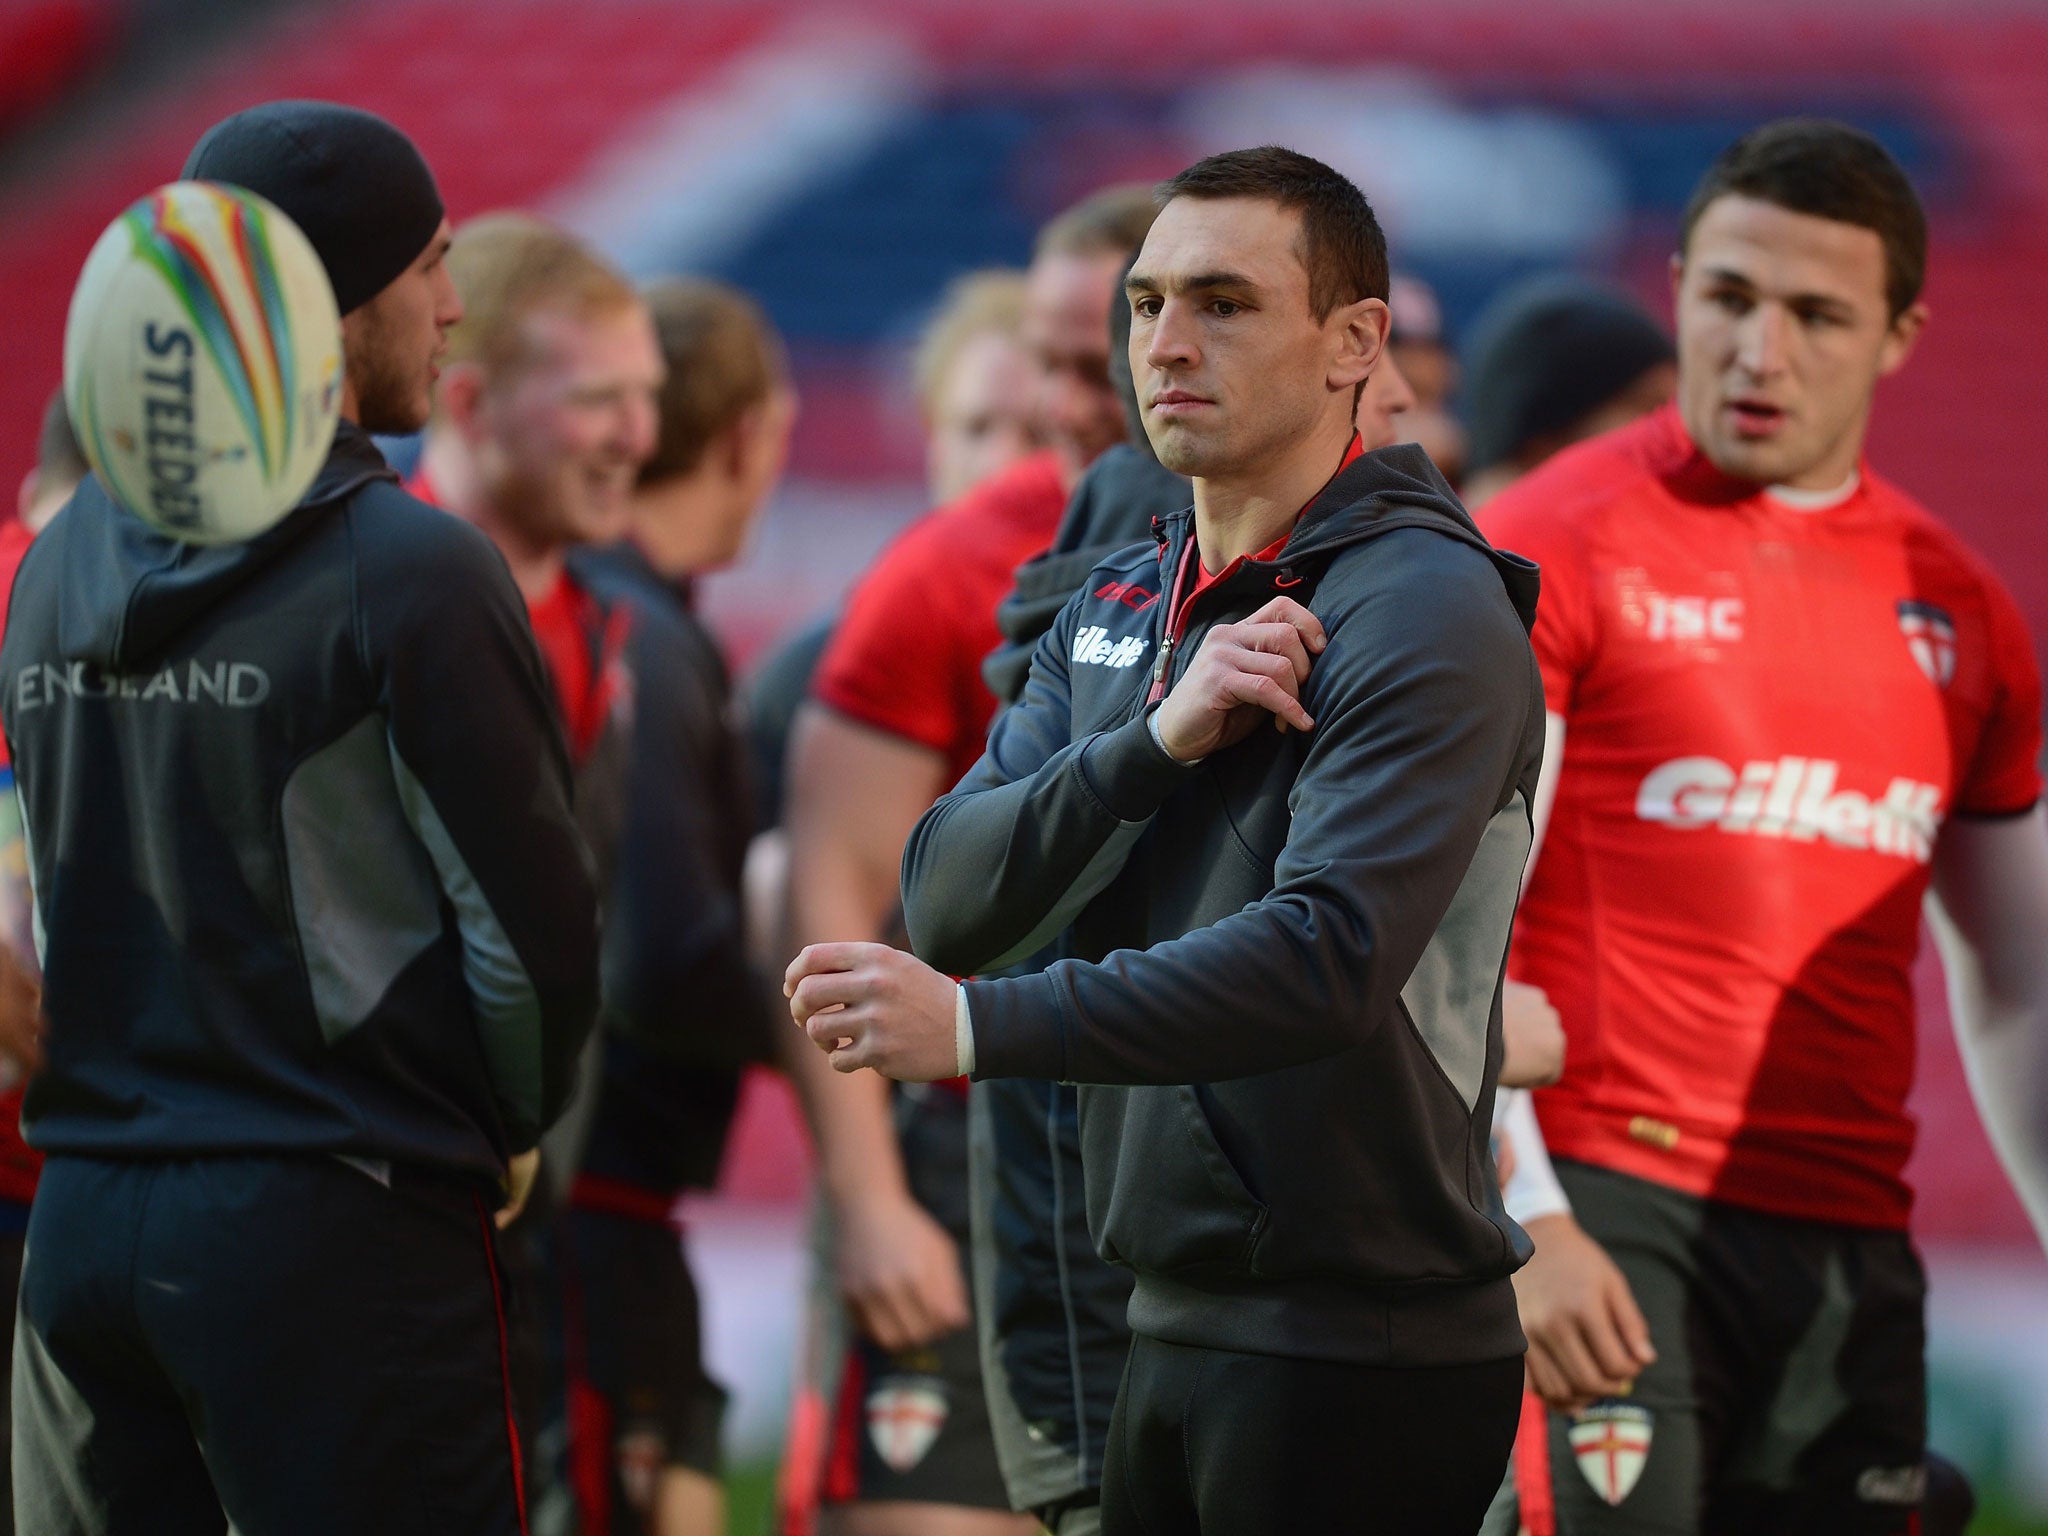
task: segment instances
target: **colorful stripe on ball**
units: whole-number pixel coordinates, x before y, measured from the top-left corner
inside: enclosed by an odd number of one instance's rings
[[[254,284],[264,324],[264,337],[282,405],[279,464],[287,457],[293,440],[296,398],[293,383],[297,377],[293,352],[294,333],[286,308],[263,205],[241,189],[224,188],[238,203],[239,215],[234,222],[236,248]]]
[[[241,268],[235,275],[257,297],[257,321],[261,328],[253,347],[223,296],[223,280],[203,245],[203,236],[186,219],[192,201],[159,191],[135,206],[124,217],[140,253],[156,267],[187,313],[213,359],[245,425],[267,479],[273,479],[286,460],[291,428],[292,391],[284,365],[289,357],[289,329],[267,236],[259,225],[251,229],[252,204],[221,187],[220,196],[207,200],[221,220],[221,243]]]

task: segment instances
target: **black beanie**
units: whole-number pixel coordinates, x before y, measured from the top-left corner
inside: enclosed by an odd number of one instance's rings
[[[1525,280],[1503,293],[1474,321],[1467,346],[1466,388],[1467,472],[1510,461],[1533,440],[1563,431],[1625,390],[1656,365],[1674,360],[1674,347],[1662,327],[1633,300],[1577,276],[1552,274]]]
[[[222,119],[201,138],[186,162],[182,178],[226,183],[259,194],[285,212],[302,230],[326,266],[341,315],[356,309],[404,272],[431,242],[446,212],[429,168],[410,138],[384,119],[355,108],[317,101],[276,101]]]

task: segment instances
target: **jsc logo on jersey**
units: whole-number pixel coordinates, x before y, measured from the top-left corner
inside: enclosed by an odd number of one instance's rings
[[[1076,664],[1097,664],[1116,669],[1128,668],[1138,663],[1149,645],[1148,639],[1130,636],[1112,641],[1105,626],[1087,626],[1077,632],[1072,643],[1072,661]]]
[[[1835,787],[1841,770],[1836,762],[1792,756],[1749,762],[1739,770],[1713,757],[1695,756],[1671,760],[1648,773],[1638,791],[1635,811],[1640,819],[1681,830],[1715,828],[1726,833],[1807,841],[1822,839],[1841,847],[1875,852],[1923,863],[1929,862],[1942,817],[1940,788],[1900,776],[1892,779],[1881,797]]]
[[[1638,1483],[1649,1453],[1653,1435],[1653,1416],[1649,1410],[1623,1401],[1598,1402],[1574,1414],[1567,1433],[1578,1467],[1594,1490],[1610,1505],[1620,1505]]]

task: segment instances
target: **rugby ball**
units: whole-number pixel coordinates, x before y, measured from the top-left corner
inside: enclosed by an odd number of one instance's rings
[[[64,388],[68,413],[85,456],[114,500],[143,521],[182,541],[208,546],[249,539],[278,522],[304,495],[325,459],[335,430],[342,386],[342,351],[336,301],[323,264],[300,229],[273,204],[238,187],[178,181],[155,190],[118,216],[93,247],[72,296],[65,339]]]

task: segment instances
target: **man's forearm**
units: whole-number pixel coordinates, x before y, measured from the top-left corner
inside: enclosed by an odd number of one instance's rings
[[[2041,1041],[2048,1036],[2048,1010],[2037,1008],[2023,1014],[1958,1028],[1962,1054],[1976,1105],[1991,1142],[2044,1247],[2048,1251],[2048,1143],[2048,1128],[2043,1127]]]
[[[1400,980],[1411,972],[1422,943],[1395,925],[1377,923],[1334,894],[1314,904],[1324,908],[1302,917],[1297,900],[1270,898],[1179,938],[1115,953],[1096,964],[1064,959],[1036,974],[967,982],[979,1077],[1017,1076],[1099,1084],[1152,1085],[1221,1081],[1299,1066],[1353,1048],[1384,1020]],[[1407,927],[1433,929],[1435,914],[1424,896]]]
[[[1158,806],[1187,771],[1161,750],[1140,719],[1116,730],[1092,736],[1052,755],[1028,778],[978,785],[981,769],[923,816],[906,843],[902,879],[905,919],[914,951],[928,963],[959,976],[990,970],[1022,960],[1051,940],[1112,880]]]
[[[821,712],[808,716],[792,767],[787,925],[791,949],[818,942],[881,939],[895,911],[894,862],[908,824],[936,790],[944,766],[936,754],[868,732]],[[805,1113],[818,1157],[821,1184],[836,1210],[862,1198],[904,1196],[908,1186],[892,1120],[888,1082],[873,1073],[841,1074],[803,1033],[785,1022],[778,1031],[782,1058]]]
[[[2048,1248],[2048,1096],[2048,956],[2040,941],[2048,926],[2048,829],[2038,807],[2022,816],[1985,819],[1958,817],[1945,826],[1935,851],[1934,878],[1926,913],[1942,958],[1953,1023],[1969,1081],[1986,1131],[2042,1242]]]
[[[1556,1175],[1527,1089],[1501,1089],[1496,1100],[1495,1130],[1508,1138],[1514,1157],[1514,1171],[1503,1187],[1503,1200],[1509,1216],[1524,1227],[1547,1216],[1570,1213],[1571,1205]]]
[[[792,1027],[781,1031],[783,1064],[795,1088],[813,1138],[821,1185],[835,1210],[877,1195],[908,1196],[907,1179],[891,1117],[888,1081],[873,1072],[842,1074],[834,1070],[828,1057],[799,1030]]]
[[[1935,905],[1930,914],[1943,957],[1952,1020],[1970,1088],[1986,1133],[2042,1244],[2048,1251],[2048,1113],[2043,1110],[2044,1088],[2048,1088],[2048,997],[1995,998],[1987,986],[1980,966]]]

